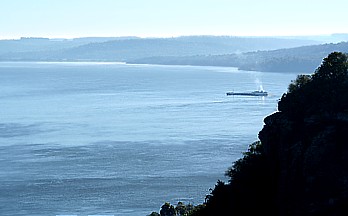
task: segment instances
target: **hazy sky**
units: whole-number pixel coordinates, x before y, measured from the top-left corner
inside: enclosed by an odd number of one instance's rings
[[[43,37],[68,37],[101,36],[117,36],[166,37],[182,35],[241,35],[246,36],[259,35],[306,35],[340,33],[348,33],[347,12],[348,0],[219,0],[0,0],[0,38],[18,38],[22,36]]]

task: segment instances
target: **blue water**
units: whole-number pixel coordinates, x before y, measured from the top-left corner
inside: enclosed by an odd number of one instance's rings
[[[296,74],[267,73],[240,71],[233,68],[136,65],[89,63],[0,63],[0,215],[90,215],[97,214],[145,216],[153,211],[157,211],[164,202],[176,203],[180,201],[196,204],[201,203],[219,178],[225,181],[224,172],[257,137],[258,131],[262,128],[264,116],[276,111],[277,101],[286,90],[290,81],[295,78]],[[260,85],[271,94],[267,97],[226,97],[225,91],[255,91]]]

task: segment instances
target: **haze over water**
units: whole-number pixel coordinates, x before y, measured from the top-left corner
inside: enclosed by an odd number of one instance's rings
[[[83,215],[102,214],[143,216],[158,210],[165,201],[173,203],[181,201],[197,204],[202,202],[218,179],[224,180],[224,172],[257,137],[258,131],[262,128],[263,118],[276,110],[277,101],[286,90],[291,80],[295,78],[296,74],[265,73],[241,71],[232,68],[138,65],[88,63],[0,63],[0,203],[1,215],[48,215],[71,214]],[[255,91],[261,86],[271,94],[267,97],[228,97],[224,94],[228,91]]]

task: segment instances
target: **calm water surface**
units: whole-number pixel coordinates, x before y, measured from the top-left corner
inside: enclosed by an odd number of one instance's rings
[[[219,178],[225,181],[224,172],[257,137],[257,133],[262,128],[264,116],[276,111],[277,101],[286,90],[290,81],[295,78],[296,74],[267,73],[239,71],[233,68],[135,65],[88,63],[22,63],[0,63],[0,215],[57,215],[61,214],[90,215],[97,214],[145,216],[153,211],[157,211],[164,202],[176,203],[180,201],[196,204],[201,203]],[[260,85],[271,94],[267,97],[225,97],[226,91],[252,91],[258,89]]]

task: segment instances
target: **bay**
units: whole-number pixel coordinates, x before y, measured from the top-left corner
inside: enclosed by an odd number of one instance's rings
[[[187,203],[200,204],[218,179],[225,180],[224,173],[233,162],[242,156],[242,152],[247,150],[249,144],[257,140],[257,135],[263,125],[263,118],[277,110],[277,102],[286,89],[291,80],[296,79],[296,74],[268,73],[240,71],[234,68],[177,66],[131,65],[116,63],[87,63],[1,62],[0,67],[0,201],[1,215],[127,215],[144,216],[159,209],[164,202],[176,203],[180,201]],[[226,91],[256,91],[261,86],[271,94],[267,97],[258,97],[226,96]]]

